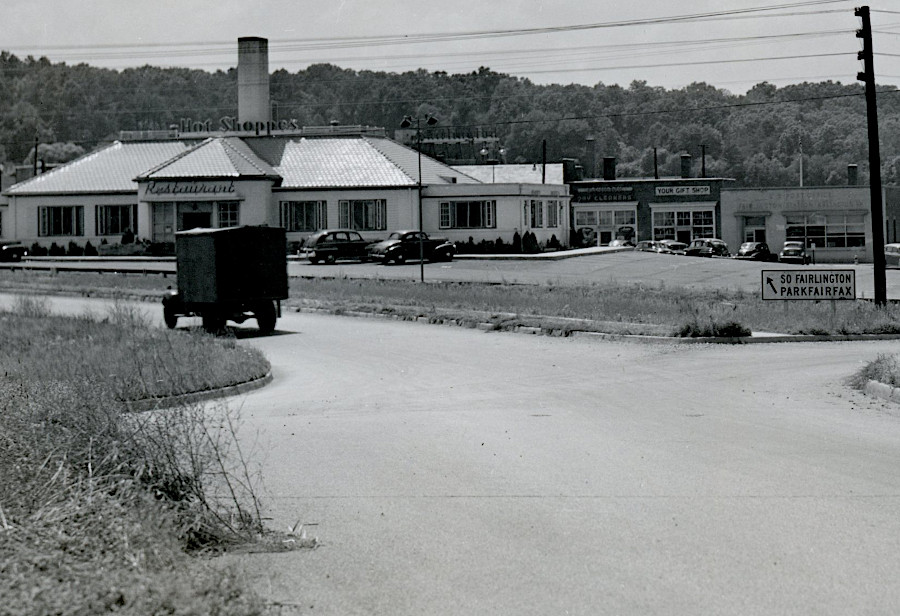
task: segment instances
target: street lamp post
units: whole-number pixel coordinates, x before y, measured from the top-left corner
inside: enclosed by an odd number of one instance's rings
[[[400,128],[410,128],[415,121],[418,159],[418,176],[417,183],[418,205],[419,233],[420,280],[420,282],[424,282],[424,260],[423,217],[422,194],[422,167],[421,144],[421,134],[420,117],[405,116],[401,122]],[[428,126],[433,126],[437,124],[438,120],[429,114],[425,116],[425,121]]]

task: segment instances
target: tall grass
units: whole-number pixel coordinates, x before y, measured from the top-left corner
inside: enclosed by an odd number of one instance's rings
[[[190,391],[199,385],[233,380],[238,377],[215,378],[190,346],[199,345],[215,371],[245,363],[247,351],[230,343],[192,334],[147,328],[135,312],[119,307],[101,319],[52,316],[41,302],[26,298],[18,301],[15,310],[1,314],[0,397],[0,589],[4,614],[99,614],[106,613],[261,614],[264,604],[231,572],[215,571],[185,554],[254,538],[262,532],[257,477],[236,438],[240,420],[237,412],[225,405],[186,405],[153,413],[129,414],[125,401],[129,397]],[[254,371],[267,370],[264,358],[257,356]]]
[[[792,334],[827,334],[900,333],[900,308],[894,305],[879,307],[866,301],[822,302],[810,301],[786,303],[761,300],[758,296],[737,291],[697,289],[614,283],[574,285],[548,283],[544,285],[489,285],[474,283],[448,283],[414,284],[402,281],[333,279],[299,279],[291,281],[291,300],[302,304],[339,305],[345,309],[380,311],[401,311],[412,308],[427,313],[451,310],[512,313],[520,317],[540,315],[550,317],[588,319],[604,323],[654,324],[678,335],[725,332],[721,335],[739,335],[750,330]]]

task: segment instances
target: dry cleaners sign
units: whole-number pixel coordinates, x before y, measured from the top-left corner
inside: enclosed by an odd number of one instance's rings
[[[762,270],[762,300],[854,300],[856,295],[855,270],[841,269],[834,270],[819,270],[812,272],[805,270]]]

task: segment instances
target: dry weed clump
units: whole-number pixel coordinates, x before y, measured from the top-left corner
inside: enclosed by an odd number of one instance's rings
[[[3,613],[16,614],[261,614],[264,606],[231,571],[216,571],[187,556],[188,551],[216,549],[228,543],[250,540],[262,532],[257,479],[235,436],[240,429],[238,413],[226,406],[183,406],[153,413],[129,414],[123,398],[127,395],[192,388],[211,379],[209,374],[187,376],[166,388],[140,381],[167,375],[155,372],[151,360],[167,364],[173,374],[194,370],[194,355],[176,337],[193,340],[211,354],[243,354],[243,350],[183,332],[149,331],[128,311],[110,314],[103,322],[85,318],[52,317],[40,302],[22,299],[12,312],[2,314],[4,355],[0,356],[0,507],[0,594],[3,598]],[[220,367],[239,360],[213,362]]]

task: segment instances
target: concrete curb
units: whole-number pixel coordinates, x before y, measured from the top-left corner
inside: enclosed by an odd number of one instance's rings
[[[220,388],[164,397],[146,399],[134,401],[125,401],[128,410],[134,412],[142,412],[169,408],[181,404],[191,404],[238,395],[261,388],[274,380],[271,371],[263,377],[250,381]]]
[[[900,388],[895,387],[876,381],[868,380],[863,390],[865,394],[874,397],[883,399],[900,404]]]

